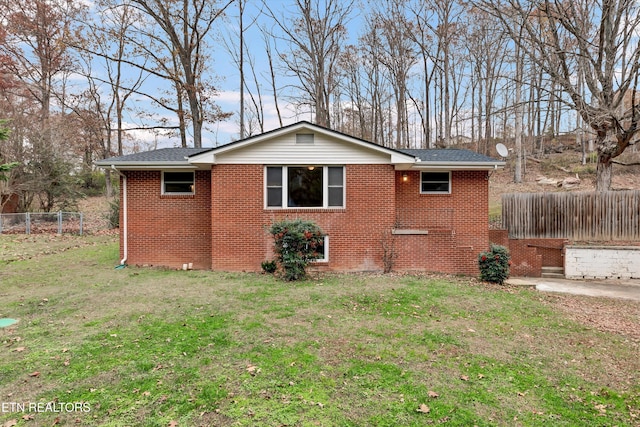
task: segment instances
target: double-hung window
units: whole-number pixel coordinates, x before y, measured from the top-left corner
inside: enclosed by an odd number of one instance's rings
[[[167,171],[162,173],[162,194],[194,194],[195,190],[195,183],[194,172],[190,171],[186,172],[169,172]]]
[[[345,170],[343,166],[322,166],[311,165],[307,166],[266,166],[266,208],[343,208],[345,204]]]
[[[451,191],[451,172],[422,172],[421,174],[421,185],[420,192],[427,194],[449,194]]]

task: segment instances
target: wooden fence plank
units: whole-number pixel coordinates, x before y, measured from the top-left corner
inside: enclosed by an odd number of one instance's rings
[[[509,238],[564,238],[576,241],[625,241],[640,240],[640,190],[629,191],[552,193],[521,193],[503,194],[502,199],[502,213],[503,225],[509,232]]]

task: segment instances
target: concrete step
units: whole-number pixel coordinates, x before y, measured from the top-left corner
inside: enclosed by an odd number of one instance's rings
[[[542,269],[541,273],[541,277],[546,278],[554,278],[561,279],[565,278],[564,272],[564,268],[562,267],[547,267],[543,266]]]

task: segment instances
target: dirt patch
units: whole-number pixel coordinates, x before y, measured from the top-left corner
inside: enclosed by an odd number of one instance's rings
[[[545,295],[544,301],[560,310],[572,319],[587,326],[603,332],[615,333],[627,337],[635,342],[640,343],[640,302],[602,298],[584,297],[564,295]]]

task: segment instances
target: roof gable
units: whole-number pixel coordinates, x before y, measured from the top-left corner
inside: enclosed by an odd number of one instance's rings
[[[289,164],[304,163],[341,164],[402,164],[409,165],[415,163],[415,158],[411,155],[303,121],[298,123],[228,144],[199,155],[192,156],[189,161],[194,164]],[[298,143],[295,136],[300,135],[312,135],[313,142]]]

